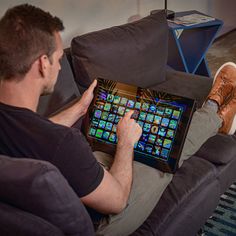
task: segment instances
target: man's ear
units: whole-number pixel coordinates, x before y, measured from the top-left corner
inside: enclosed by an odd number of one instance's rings
[[[38,59],[39,61],[39,66],[38,64],[39,68],[39,73],[40,73],[42,77],[47,77],[47,73],[49,64],[49,61],[47,55],[43,55]]]

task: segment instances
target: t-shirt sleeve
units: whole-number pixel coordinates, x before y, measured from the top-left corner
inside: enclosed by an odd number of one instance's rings
[[[71,128],[58,145],[55,155],[52,162],[56,165],[63,175],[67,180],[79,197],[85,196],[95,190],[101,182],[103,178],[104,174],[104,170],[97,161],[94,156],[90,146],[81,132],[77,129]]]

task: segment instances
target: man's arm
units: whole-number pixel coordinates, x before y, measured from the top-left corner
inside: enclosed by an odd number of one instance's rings
[[[97,80],[94,80],[93,82],[88,89],[87,89],[79,100],[75,100],[64,109],[55,115],[49,118],[52,122],[70,127],[87,112],[87,110],[93,98],[93,91],[97,84]]]
[[[86,196],[82,197],[81,199],[84,204],[92,208],[93,208],[99,212],[107,214],[112,213],[118,213],[122,211],[126,206],[130,191],[132,182],[132,171],[133,153],[133,149],[135,142],[137,142],[141,135],[142,131],[141,127],[131,118],[133,111],[130,111],[122,118],[118,124],[117,129],[118,142],[117,147],[115,158],[111,168],[109,172],[104,169],[104,176],[102,181],[98,187],[92,192]]]

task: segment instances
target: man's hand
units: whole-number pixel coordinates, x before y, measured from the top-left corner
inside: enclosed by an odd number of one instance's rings
[[[84,93],[80,99],[81,100],[72,101],[74,102],[67,105],[63,110],[53,116],[49,118],[52,122],[66,126],[70,127],[86,113],[89,106],[92,100],[94,95],[93,94],[94,88],[95,88],[97,84],[97,80],[94,80],[92,84],[90,86]]]
[[[86,113],[89,106],[94,96],[93,91],[94,93],[94,90],[97,84],[97,80],[94,80],[92,84],[89,87],[83,94],[79,101],[79,108],[82,116],[83,115]]]
[[[128,111],[123,118],[121,118],[117,126],[117,133],[118,141],[118,145],[130,145],[133,147],[135,143],[136,142],[138,141],[142,133],[142,129],[138,123],[133,119],[131,119],[131,117],[134,112],[135,111]]]

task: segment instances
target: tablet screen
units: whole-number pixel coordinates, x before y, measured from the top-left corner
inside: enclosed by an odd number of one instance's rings
[[[151,90],[103,79],[98,79],[98,85],[95,91],[94,99],[89,109],[89,113],[85,123],[86,130],[85,132],[88,139],[92,146],[97,146],[98,150],[104,150],[114,154],[115,146],[118,141],[116,133],[117,125],[120,119],[130,110],[134,110],[132,117],[142,128],[142,134],[139,140],[134,147],[134,156],[136,160],[164,171],[173,173],[176,169],[182,149],[186,134],[195,104],[194,100],[161,92]]]

